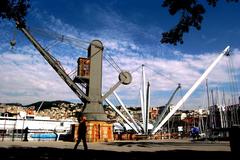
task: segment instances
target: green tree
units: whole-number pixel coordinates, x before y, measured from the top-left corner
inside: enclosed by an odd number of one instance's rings
[[[204,2],[201,0],[202,1],[194,0],[164,0],[162,4],[162,7],[164,7],[168,9],[169,14],[173,16],[179,13],[181,15],[179,20],[178,22],[173,28],[166,32],[162,33],[162,36],[161,43],[166,43],[176,45],[179,43],[182,44],[183,42],[183,35],[188,32],[189,32],[190,27],[192,27],[198,30],[202,29],[201,28],[201,24],[203,20],[203,15],[206,11],[204,6]],[[207,1],[207,5],[214,7],[217,5],[218,0],[205,0]],[[238,0],[226,0],[226,2],[238,2]]]
[[[27,10],[30,6],[29,0],[1,0],[0,3],[0,18],[5,19],[13,20],[17,22],[18,22],[18,27],[25,27],[26,25],[25,21],[26,22],[25,18],[27,13]]]

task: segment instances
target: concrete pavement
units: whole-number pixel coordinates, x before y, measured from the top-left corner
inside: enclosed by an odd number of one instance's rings
[[[211,160],[217,159],[218,160],[233,159],[230,149],[229,142],[213,142],[205,141],[193,142],[187,139],[179,140],[174,139],[172,140],[152,140],[130,141],[120,141],[101,143],[88,143],[89,150],[87,152],[83,150],[82,142],[80,144],[77,151],[73,150],[75,142],[51,141],[30,141],[26,142],[16,141],[0,141],[0,153],[2,153],[0,159],[9,160],[14,160],[21,159],[28,160],[32,159],[36,160],[41,159],[50,159],[54,160],[57,159],[61,160],[66,159],[88,159],[93,160],[102,159],[106,160],[111,159],[118,160],[129,159],[133,160],[140,159],[168,159],[166,160],[175,159],[180,159],[184,158],[185,160],[189,159],[200,160],[212,159]]]

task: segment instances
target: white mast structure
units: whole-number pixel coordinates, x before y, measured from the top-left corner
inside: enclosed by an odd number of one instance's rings
[[[146,114],[145,117],[146,115],[145,122],[146,120],[145,125],[145,134],[148,135],[148,130],[149,118],[149,114],[150,100],[150,82],[148,82],[147,87],[146,102],[146,108],[145,106],[146,112],[145,112]]]
[[[137,133],[139,133],[138,129],[122,114],[116,107],[112,102],[111,104],[111,101],[107,98],[104,100],[110,105],[113,110],[114,108],[115,113],[116,111],[118,115],[122,118],[123,118],[124,121]]]
[[[146,99],[146,81],[145,76],[144,63],[142,66],[142,91],[140,91],[141,104],[142,114],[143,125],[144,133],[146,134],[147,131],[146,126],[146,102],[147,104]]]
[[[143,123],[145,118],[144,114],[145,116],[144,112],[144,108],[143,97],[143,93],[141,88],[139,92],[140,92],[140,99],[141,107],[142,117],[142,121]],[[144,123],[142,127],[143,127],[143,133],[144,131]]]
[[[138,132],[137,133],[141,132],[141,129],[133,118],[131,114],[129,112],[125,105],[115,91],[113,93],[114,95],[117,99],[120,104],[123,108],[124,110],[127,114],[127,115],[133,123],[136,128],[137,128]]]
[[[201,83],[208,75],[217,64],[222,58],[224,55],[228,56],[229,54],[230,46],[227,46],[224,50],[217,58],[207,69],[203,74],[193,85],[183,97],[173,108],[166,116],[161,122],[152,132],[152,134],[155,134],[169,119],[183,104],[196,89]]]
[[[143,128],[143,132],[146,136],[148,133],[148,126],[149,116],[150,98],[150,84],[148,81],[148,85],[146,90],[146,80],[145,76],[144,63],[142,66],[142,85],[140,91],[141,108],[142,112]],[[117,108],[109,99],[105,98],[105,100],[116,113],[132,128],[135,132],[139,134],[142,133],[142,129],[140,127],[133,118],[120,98],[114,90],[113,92],[112,92],[120,104],[123,108],[127,115],[131,121],[131,122],[123,115],[121,111],[117,109]]]
[[[155,124],[154,125],[153,130],[157,127],[164,117],[169,110],[170,106],[170,104],[172,101],[174,97],[177,92],[181,87],[181,86],[180,82],[177,87],[173,93],[172,94],[170,98],[166,104],[163,110],[159,116],[158,117]]]

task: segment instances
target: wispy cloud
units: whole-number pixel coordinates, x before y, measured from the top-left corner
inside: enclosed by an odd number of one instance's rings
[[[216,38],[212,38],[208,40],[207,39],[206,44],[210,44],[216,42],[218,40]]]
[[[23,103],[30,103],[39,100],[46,99],[44,100],[65,99],[77,99],[77,98],[49,65],[45,62],[41,56],[31,56],[32,52],[38,55],[37,51],[32,50],[26,46],[22,52],[16,53],[5,52],[1,54],[0,61],[5,63],[0,63],[1,83],[0,102],[11,102],[15,101]],[[131,105],[139,105],[139,92],[141,80],[141,65],[145,64],[146,75],[147,79],[151,84],[151,93],[171,93],[176,87],[178,82],[182,83],[185,90],[189,88],[202,73],[202,69],[205,69],[217,55],[204,54],[197,56],[203,59],[208,59],[208,61],[203,63],[200,59],[189,56],[186,56],[187,58],[180,61],[174,60],[170,60],[159,58],[144,58],[136,56],[112,55],[112,58],[116,60],[117,64],[125,70],[132,72],[133,80],[129,86],[122,86],[117,90],[122,98],[126,103],[131,101]],[[105,92],[114,84],[118,81],[118,72],[104,59],[103,68],[103,92]],[[229,82],[229,79],[223,77],[228,77],[227,72],[224,68],[225,66],[224,61],[217,66],[217,68],[209,76],[212,85],[216,84],[217,85]],[[68,71],[73,70],[73,65],[77,65],[71,56],[65,56],[63,57],[56,57],[64,64],[64,68]],[[151,96],[156,99],[152,99],[152,105],[158,105],[159,101],[157,96]],[[237,49],[234,55],[235,59],[239,59],[239,53]],[[161,100],[161,104],[165,103],[167,99],[166,98]],[[192,63],[197,67],[192,67]],[[192,104],[191,99],[189,103]],[[117,52],[121,52],[121,48],[120,50]]]
[[[32,55],[19,53],[15,54],[5,52],[0,55],[0,60],[4,63],[0,63],[1,82],[0,85],[0,102],[19,102],[24,104],[31,103],[38,100],[49,100],[64,99],[68,99],[74,97],[73,93],[71,91],[57,75],[49,65],[45,63],[42,57],[38,56],[30,57]]]

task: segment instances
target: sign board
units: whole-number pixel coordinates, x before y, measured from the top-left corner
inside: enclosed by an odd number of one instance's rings
[[[89,79],[90,75],[90,59],[86,58],[84,58],[80,57],[78,60],[78,76],[80,76],[80,78]]]

